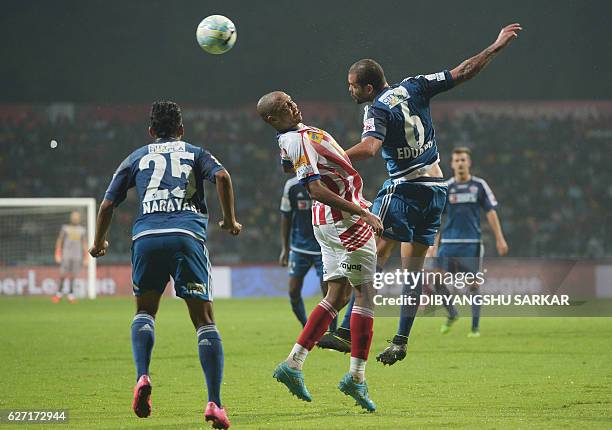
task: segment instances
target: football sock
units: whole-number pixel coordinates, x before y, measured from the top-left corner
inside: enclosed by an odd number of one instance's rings
[[[289,366],[294,369],[301,370],[303,366],[305,360],[309,352],[309,350],[297,343],[293,347],[286,361]]]
[[[473,301],[471,306],[472,314],[472,331],[479,331],[479,323],[481,306],[473,302],[477,298],[482,298],[479,292],[479,288],[470,288],[470,292],[472,296]]]
[[[221,408],[221,401],[220,394],[224,363],[224,354],[221,337],[214,323],[201,326],[197,329],[198,350],[200,362],[205,376],[208,392],[208,401],[213,402]]]
[[[355,298],[355,294],[353,293],[347,305],[346,312],[342,322],[340,326],[337,331],[338,335],[346,339],[350,339],[350,324],[352,311],[354,304]],[[376,266],[376,272],[381,273],[384,269],[380,266]]]
[[[144,313],[137,313],[132,321],[131,330],[131,335],[133,356],[136,367],[136,381],[144,374],[149,374],[149,365],[151,360],[151,356],[154,343],[154,319],[151,315]]]
[[[58,287],[56,294],[56,296],[61,297],[63,293],[64,286],[64,282],[65,278],[61,278],[59,282]]]
[[[367,360],[373,335],[373,323],[374,312],[370,309],[358,306],[354,306],[351,313],[351,349],[350,372],[354,379],[358,382],[362,382],[365,378],[365,364]]]
[[[328,328],[328,331],[333,333],[334,332],[335,332],[337,327],[338,321],[338,316],[336,315],[330,324]]]
[[[339,328],[338,327],[338,331],[343,331],[346,333],[339,333],[343,335],[346,334],[348,339],[349,335],[348,337],[350,330],[350,323],[352,311],[354,304],[355,298],[355,294],[353,293],[347,305],[345,314],[342,322]]]
[[[309,317],[305,326],[297,340],[297,344],[302,346],[308,351],[312,350],[315,344],[326,331],[333,318],[337,316],[337,312],[330,303],[323,299],[313,310]],[[291,359],[291,354],[289,358]]]
[[[365,369],[367,360],[362,359],[351,356],[350,359],[350,367],[349,372],[353,378],[356,382],[361,383],[365,380]]]
[[[422,287],[421,283],[418,283],[413,290],[409,285],[403,285],[402,294],[410,297],[414,297],[414,304],[401,305],[399,324],[397,334],[393,339],[393,343],[400,344],[406,344],[418,310],[420,297],[422,293]]]
[[[304,302],[301,296],[297,298],[290,298],[290,301],[293,312],[303,327],[306,325],[307,319]]]
[[[451,294],[446,285],[442,284],[436,284],[435,286],[435,290],[437,294],[445,296],[450,299]],[[444,302],[444,306],[446,309],[448,313],[449,318],[455,318],[458,314],[458,312],[453,304]]]

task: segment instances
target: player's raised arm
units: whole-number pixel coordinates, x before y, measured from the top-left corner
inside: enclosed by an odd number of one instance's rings
[[[512,40],[518,37],[518,33],[522,28],[520,24],[514,23],[502,28],[495,42],[480,53],[464,61],[459,65],[450,71],[453,81],[455,86],[471,79],[479,73],[491,60],[495,55],[510,44]]]

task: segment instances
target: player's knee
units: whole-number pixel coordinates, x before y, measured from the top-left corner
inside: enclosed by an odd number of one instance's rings
[[[344,300],[344,296],[343,292],[336,289],[329,289],[324,299],[336,310],[342,309],[346,303]]]
[[[291,300],[296,300],[300,298],[301,296],[302,284],[301,279],[291,278],[289,285],[289,296]]]
[[[291,289],[290,287],[289,292],[289,296],[291,301],[295,301],[300,299],[301,297],[301,291],[298,289]]]

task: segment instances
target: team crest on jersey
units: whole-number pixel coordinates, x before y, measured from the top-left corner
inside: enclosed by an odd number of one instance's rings
[[[322,133],[314,132],[307,132],[309,138],[312,142],[320,144],[323,140],[324,137]]]
[[[369,132],[371,131],[375,131],[375,122],[374,118],[369,118],[364,120],[363,129],[363,133]]]
[[[472,185],[469,187],[469,191],[473,193],[477,193],[478,191],[478,187],[474,185]]]

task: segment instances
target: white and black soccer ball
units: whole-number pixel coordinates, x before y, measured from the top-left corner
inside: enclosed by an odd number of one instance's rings
[[[197,42],[203,50],[211,54],[222,54],[227,52],[235,45],[237,38],[237,34],[235,26],[231,20],[224,16],[220,15],[211,15],[202,20],[198,26],[196,32]]]

